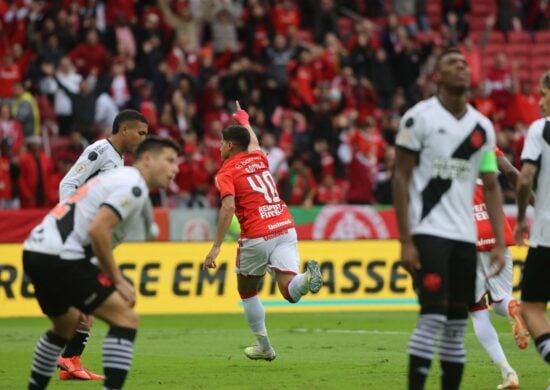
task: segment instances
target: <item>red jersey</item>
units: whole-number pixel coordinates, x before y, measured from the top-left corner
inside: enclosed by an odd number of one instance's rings
[[[474,216],[477,226],[478,233],[477,250],[480,251],[490,251],[495,245],[495,240],[491,224],[489,218],[484,200],[484,196],[483,185],[478,182],[474,196]],[[514,245],[513,233],[510,224],[502,212],[505,244],[509,247]],[[495,154],[499,157],[504,155],[500,149],[495,148]]]
[[[294,223],[286,204],[279,197],[275,183],[269,171],[267,157],[261,150],[248,153],[240,153],[225,160],[216,176],[216,184],[222,199],[226,196],[231,195],[235,197],[235,213],[240,224],[242,238],[256,238],[266,236],[294,227]]]

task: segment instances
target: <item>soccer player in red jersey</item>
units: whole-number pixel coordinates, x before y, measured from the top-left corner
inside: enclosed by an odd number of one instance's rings
[[[297,249],[297,236],[293,220],[285,203],[279,197],[274,180],[270,174],[267,157],[260,148],[258,139],[248,122],[248,115],[236,101],[237,112],[232,116],[238,124],[223,128],[220,151],[223,163],[216,176],[216,184],[222,201],[219,213],[216,236],[212,247],[203,264],[203,269],[216,267],[216,260],[234,213],[242,227],[236,261],[238,288],[247,321],[257,340],[256,344],[243,350],[249,359],[273,361],[276,354],[269,341],[265,324],[265,312],[258,296],[259,287],[267,271],[273,274],[283,297],[291,303],[296,303],[308,292],[318,292],[322,286],[322,277],[317,261],[308,261],[305,273],[299,273],[299,255]]]

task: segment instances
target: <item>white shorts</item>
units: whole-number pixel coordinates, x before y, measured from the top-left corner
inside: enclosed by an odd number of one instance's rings
[[[297,234],[295,229],[293,228],[264,237],[249,239],[239,239],[239,247],[237,255],[235,271],[240,274],[245,275],[259,276],[263,275],[268,271],[274,270],[287,273],[298,274],[300,260],[297,248]]]
[[[512,294],[513,284],[513,261],[509,249],[507,249],[505,253],[505,266],[501,273],[488,279],[487,276],[492,273],[490,266],[490,252],[477,252],[478,261],[477,266],[476,288],[475,301],[476,303],[480,301],[485,293],[489,293],[492,301],[499,301]]]

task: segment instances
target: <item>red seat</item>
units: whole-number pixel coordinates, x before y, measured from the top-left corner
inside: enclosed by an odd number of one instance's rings
[[[488,40],[489,44],[494,43],[498,43],[502,44],[505,43],[505,37],[503,33],[499,31],[491,31],[489,35],[489,39]]]
[[[530,34],[528,32],[524,31],[513,31],[509,33],[508,33],[507,37],[509,43],[528,44],[532,43],[532,38]]]
[[[535,33],[534,37],[535,42],[540,43],[549,43],[550,45],[550,31],[548,30],[540,30]]]

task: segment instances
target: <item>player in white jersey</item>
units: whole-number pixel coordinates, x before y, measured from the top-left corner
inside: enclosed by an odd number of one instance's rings
[[[550,322],[546,316],[546,307],[550,297],[550,145],[550,70],[541,77],[540,86],[540,105],[545,117],[532,123],[528,131],[521,157],[523,163],[517,185],[517,200],[518,208],[517,221],[514,237],[517,245],[525,245],[525,238],[529,236],[529,248],[523,271],[523,277],[521,282],[522,294],[522,313],[532,338],[539,353],[546,362],[550,364]],[[535,178],[538,174],[533,228],[530,231],[526,218],[526,210]]]
[[[98,176],[79,188],[76,194],[55,206],[39,225],[35,227],[23,245],[23,265],[35,288],[36,297],[42,310],[50,318],[54,328],[46,332],[36,345],[28,389],[45,389],[55,369],[59,353],[74,333],[82,313],[94,315],[110,325],[103,347],[104,389],[121,389],[129,369],[133,352],[133,343],[138,323],[137,313],[133,309],[136,298],[134,287],[124,278],[114,259],[113,248],[122,241],[133,223],[140,218],[143,207],[147,201],[149,190],[167,187],[178,171],[177,156],[180,149],[173,141],[156,137],[145,139],[138,147],[135,154],[136,161],[133,167],[124,167]],[[92,254],[98,258],[99,266],[94,265],[91,261]]]
[[[88,146],[60,182],[59,191],[60,201],[64,201],[75,194],[78,188],[94,177],[124,165],[123,154],[129,152],[133,153],[140,142],[144,140],[148,132],[148,122],[142,114],[134,110],[123,110],[115,118],[112,128],[112,135],[107,139],[102,139]],[[86,380],[92,380],[103,379],[100,375],[95,374],[81,364],[81,356],[87,343],[93,321],[93,316],[83,316],[75,335],[67,344],[58,362],[60,368],[59,377],[63,380],[73,379]],[[147,201],[144,211],[146,221],[152,221],[152,209]]]
[[[419,103],[404,114],[396,140],[397,148],[395,173],[393,180],[394,204],[401,242],[401,257],[404,267],[411,273],[419,297],[420,315],[409,344],[409,366],[408,389],[423,389],[435,351],[438,346],[442,370],[442,389],[459,389],[465,360],[464,333],[467,325],[468,307],[474,300],[476,269],[476,229],[472,214],[475,183],[479,173],[484,183],[486,204],[495,234],[496,245],[492,252],[492,259],[498,273],[504,265],[505,248],[502,229],[501,196],[496,174],[497,169],[494,151],[495,135],[491,122],[467,103],[470,80],[470,68],[458,49],[448,49],[438,59],[434,76],[439,88],[437,95]]]

